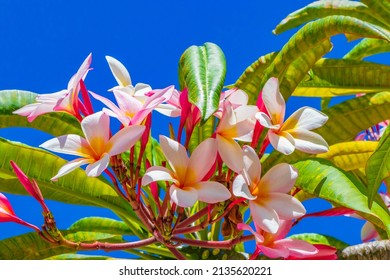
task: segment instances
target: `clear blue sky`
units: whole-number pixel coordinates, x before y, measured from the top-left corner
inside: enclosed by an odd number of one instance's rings
[[[291,12],[306,5],[312,1],[209,1],[205,0],[191,1],[133,1],[119,0],[105,1],[85,0],[81,1],[71,0],[43,0],[37,1],[1,0],[0,8],[0,89],[16,89],[27,90],[39,93],[50,93],[66,88],[69,79],[89,53],[93,54],[92,70],[88,75],[86,82],[88,89],[100,94],[105,94],[107,90],[115,85],[115,81],[111,74],[104,57],[108,55],[115,57],[125,64],[130,73],[134,83],[141,82],[150,84],[154,88],[162,88],[172,84],[178,85],[177,68],[179,57],[189,45],[200,45],[206,42],[213,42],[219,45],[224,52],[227,60],[227,73],[226,84],[232,84],[250,64],[260,56],[273,51],[279,50],[293,33],[289,32],[277,36],[271,33],[276,24]],[[355,219],[340,217],[337,218],[308,219],[296,228],[294,232],[314,232],[332,235],[351,244],[360,243],[360,228],[363,222]],[[110,212],[102,209],[49,202],[60,228],[65,228],[81,217],[94,215],[113,216]],[[8,196],[17,214],[24,219],[38,225],[43,224],[39,206],[31,197]],[[0,136],[36,146],[52,137],[43,133],[26,129],[0,129]],[[333,39],[335,46],[330,56],[341,57],[353,44],[338,36]],[[0,224],[0,239],[24,232],[22,225]],[[319,102],[302,98],[289,101],[288,115],[302,105],[318,106]],[[323,209],[328,207],[327,203],[316,200],[305,203],[309,212],[315,209]],[[159,121],[164,130],[154,130],[154,134],[166,133],[167,123],[156,115],[155,124]]]

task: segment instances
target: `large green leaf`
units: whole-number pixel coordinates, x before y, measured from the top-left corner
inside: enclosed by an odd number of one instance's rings
[[[369,62],[343,59],[321,59],[314,65],[310,78],[301,82],[292,95],[299,96],[326,97],[330,97],[346,95],[353,95],[359,93],[370,93],[388,90],[390,90],[390,66],[386,65]]]
[[[284,19],[279,23],[273,32],[276,34],[278,34],[290,29],[297,27],[300,25],[316,19],[323,18],[327,16],[336,15],[340,15],[353,17],[382,27],[386,27],[388,25],[386,23],[379,20],[375,15],[374,11],[363,4],[355,1],[341,0],[334,0],[332,1],[316,1],[290,14]]]
[[[365,58],[366,57],[377,54],[382,53],[390,52],[390,43],[387,41],[378,39],[366,38],[360,42],[349,52],[344,56],[344,59],[348,59],[361,60]]]
[[[372,154],[367,163],[366,168],[367,183],[369,199],[369,206],[371,206],[374,198],[381,184],[384,179],[390,176],[390,127],[387,127],[386,131],[380,140],[377,148],[373,154]]]
[[[38,129],[53,135],[56,136],[68,134],[72,134],[83,135],[79,121],[74,117],[68,114],[57,112],[45,114],[38,117],[32,122],[28,122],[26,117],[13,114],[14,111],[24,106],[35,102],[36,94],[28,91],[12,90],[4,90],[0,92],[0,128],[9,127],[26,127]]]
[[[389,16],[390,18],[390,3],[386,0],[361,0],[361,2],[367,5],[370,9],[372,13],[373,14],[379,19],[383,22],[387,23],[387,25],[390,25]]]
[[[298,85],[307,75],[307,74],[313,67],[318,60],[332,49],[332,45],[329,39],[328,39],[315,46],[311,49],[303,53],[292,62],[285,72],[280,82],[280,90],[282,93],[286,93],[286,95],[291,95],[295,90]]]
[[[337,16],[330,16],[308,23],[292,36],[275,58],[271,64],[267,69],[264,75],[260,88],[261,88],[270,77],[276,77],[280,79],[293,61],[302,53],[306,52],[333,36],[339,34],[348,34],[361,37],[378,38],[384,39],[390,41],[390,32],[358,19],[347,16]],[[286,100],[289,97],[291,93],[287,92],[281,92]]]
[[[332,165],[329,161],[322,159],[308,159],[292,164],[297,169],[299,175],[296,181],[295,186],[309,193],[326,200],[335,205],[349,208],[357,211],[357,213],[379,227],[386,230],[388,235],[390,235],[390,215],[387,208],[383,206],[383,202],[377,202],[381,199],[377,197],[373,203],[371,209],[368,206],[367,189],[362,183],[353,176],[346,172]]]
[[[189,146],[189,151],[192,152],[200,143],[206,139],[211,137],[214,131],[215,127],[216,117],[213,116],[208,119],[208,121],[203,124],[198,125],[195,127],[190,139]]]
[[[5,239],[0,241],[0,259],[5,260],[25,260],[32,259],[39,260],[62,254],[71,253],[76,253],[74,249],[50,243],[44,240],[35,232],[33,232]],[[122,242],[122,238],[108,233],[89,232],[62,231],[64,238],[71,241],[76,242],[103,241]]]
[[[10,165],[11,160],[15,161],[26,174],[30,178],[36,180],[45,198],[67,203],[98,206],[108,208],[120,215],[128,217],[134,221],[134,229],[136,229],[138,234],[142,232],[141,227],[137,224],[138,219],[127,202],[116,194],[112,187],[103,180],[96,178],[88,177],[82,169],[78,169],[62,177],[56,183],[50,180],[66,162],[66,161],[48,152],[21,144],[0,139],[0,170],[0,191],[3,192],[17,194],[27,194],[15,175]]]
[[[250,65],[239,78],[235,83],[235,87],[239,88],[243,90],[248,94],[249,98],[249,104],[255,104],[259,93],[261,89],[261,83],[265,69],[269,66],[278,53],[274,52],[262,56]]]
[[[294,239],[303,240],[308,242],[312,244],[321,244],[331,246],[337,249],[338,250],[342,250],[350,245],[342,241],[330,236],[318,234],[316,233],[304,233],[302,234],[297,234],[289,236],[289,238]]]
[[[366,166],[367,161],[377,147],[378,142],[374,141],[352,141],[348,142],[338,143],[331,146],[330,147],[328,152],[317,155],[318,158],[323,158],[329,160],[336,166],[346,171],[350,171],[362,168]]]
[[[206,43],[202,46],[192,46],[187,49],[180,58],[179,67],[179,81],[181,89],[188,88],[189,96],[189,101],[200,109],[203,122],[205,121],[218,109],[220,94],[223,88],[226,72],[226,63],[224,55],[221,49],[216,45],[212,43]]]

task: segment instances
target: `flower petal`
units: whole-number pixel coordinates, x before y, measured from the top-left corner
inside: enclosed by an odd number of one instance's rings
[[[84,133],[85,137],[88,142],[90,147],[95,151],[96,155],[101,156],[105,151],[106,145],[110,137],[110,122],[108,114],[101,111],[90,115],[84,118],[81,123],[81,126]]]
[[[186,170],[189,163],[189,159],[186,150],[183,145],[165,136],[160,135],[159,141],[160,139],[160,144],[166,158],[174,172],[176,173],[180,182],[185,182]]]
[[[121,129],[121,130],[111,137],[111,138],[108,142],[106,149],[106,152],[110,154],[110,156],[120,154],[134,146],[135,143],[139,140],[143,133],[145,129],[145,126],[136,125],[132,125],[132,126],[125,127]]]
[[[262,97],[264,104],[266,107],[273,124],[282,124],[284,120],[285,114],[285,107],[286,109],[285,101],[279,90],[279,83],[277,78],[272,77],[267,81],[262,90]]]
[[[271,193],[268,198],[267,207],[274,209],[278,215],[280,219],[291,220],[303,216],[306,212],[306,210],[300,201],[290,195],[282,193]]]
[[[182,207],[190,207],[194,205],[198,198],[197,190],[193,188],[189,188],[181,189],[177,187],[173,184],[169,189],[171,200],[179,206]]]
[[[290,192],[298,176],[297,170],[292,166],[286,163],[281,163],[274,166],[262,177],[261,181],[262,187],[267,189],[271,192],[286,193]]]
[[[115,79],[120,86],[125,87],[132,84],[129,72],[127,70],[123,64],[116,59],[110,56],[106,56],[106,59],[109,65],[111,71]]]
[[[63,166],[60,169],[56,175],[52,178],[51,179],[52,181],[56,181],[58,178],[63,176],[67,174],[81,166],[85,164],[91,163],[93,161],[90,159],[78,158],[67,163]]]
[[[289,133],[285,132],[279,132],[278,134],[274,133],[270,130],[269,132],[268,130],[268,137],[272,146],[278,151],[286,155],[288,155],[294,152],[295,148],[295,140]]]
[[[249,188],[249,187],[243,175],[239,174],[241,175],[237,175],[233,182],[232,190],[234,195],[238,197],[242,197],[248,199],[248,200],[252,200],[256,199],[256,196],[253,196],[250,191]]]
[[[262,235],[255,231],[248,225],[244,223],[240,223],[238,224],[237,225],[237,229],[240,230],[247,230],[249,231],[254,235],[257,242],[262,242],[264,241],[264,237]]]
[[[158,166],[154,166],[149,168],[148,168],[143,177],[141,182],[142,186],[148,185],[153,182],[160,181],[166,181],[177,182],[177,181],[173,176],[172,172],[166,168]]]
[[[201,181],[204,177],[210,170],[214,164],[216,159],[217,153],[217,144],[215,139],[209,138],[200,143],[192,153],[189,160],[186,175],[185,184],[188,185]]]
[[[0,209],[4,210],[7,213],[11,215],[15,216],[15,214],[11,205],[9,201],[5,195],[1,193],[0,194]]]
[[[310,131],[298,129],[291,131],[289,131],[290,135],[294,138],[295,147],[299,150],[310,154],[317,154],[326,152],[330,149],[326,141],[318,134]]]
[[[367,221],[363,226],[361,230],[361,239],[363,242],[367,242],[377,238],[379,235],[375,228],[373,224]]]
[[[311,244],[307,242],[302,240],[288,239],[281,239],[283,240],[278,240],[273,243],[276,245],[281,245],[288,249],[289,251],[289,255],[298,258],[303,258],[312,256],[318,253],[318,249],[314,246]]]
[[[100,175],[107,167],[109,163],[110,159],[110,155],[107,153],[105,153],[102,158],[88,165],[86,169],[86,172],[89,177],[96,177]]]
[[[273,259],[280,258],[287,258],[289,255],[289,250],[281,244],[272,244],[272,247],[269,247],[265,245],[259,244],[258,245],[264,255],[268,257]]]
[[[260,181],[261,173],[261,166],[259,158],[257,155],[256,151],[251,147],[247,145],[243,147],[243,156],[244,170],[244,174],[247,179],[249,184],[253,183],[256,184]]]
[[[217,134],[216,136],[218,151],[224,163],[232,170],[237,173],[240,173],[243,168],[243,153],[241,148],[237,142],[236,142],[232,139],[226,138]]]
[[[250,210],[253,220],[257,225],[257,226],[266,231],[271,233],[275,233],[278,231],[280,222],[279,218],[276,212],[272,209],[264,206],[260,204],[255,201],[249,201]]]
[[[282,129],[286,131],[291,129],[292,130],[298,129],[307,130],[312,130],[320,127],[325,124],[328,118],[325,114],[313,108],[306,106],[299,109],[292,114],[283,124]]]
[[[47,141],[38,146],[54,152],[64,153],[63,154],[75,155],[83,157],[89,157],[93,155],[93,151],[90,149],[89,144],[84,138],[78,135],[71,134],[65,135],[54,138]]]
[[[209,181],[204,181],[206,182],[200,182],[196,184],[191,186],[192,187],[197,190],[198,200],[208,203],[212,204],[228,200],[231,196],[231,194],[229,190],[223,185],[221,183]]]
[[[263,127],[265,127],[269,129],[275,130],[278,131],[281,125],[279,124],[274,124],[268,115],[263,112],[257,112],[255,115],[255,117]]]

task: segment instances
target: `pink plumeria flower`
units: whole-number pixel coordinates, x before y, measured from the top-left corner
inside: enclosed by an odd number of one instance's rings
[[[97,94],[90,92],[93,97],[98,100],[105,104],[108,108],[104,108],[103,111],[113,117],[117,118],[121,122],[123,126],[133,125],[137,125],[142,124],[145,119],[156,107],[167,99],[172,93],[174,89],[173,86],[172,86],[159,90],[154,90],[154,94],[150,97],[145,97],[144,103],[138,99],[133,96],[129,95],[126,91],[120,90],[114,90],[113,92],[118,105],[114,104],[111,100]]]
[[[256,110],[254,107],[241,106],[234,111],[230,101],[225,101],[222,117],[215,132],[215,139],[216,137],[218,151],[224,163],[232,170],[237,173],[241,171],[243,167],[242,155],[242,150],[239,144],[234,140],[238,140],[246,142],[251,142],[252,138],[252,134],[254,127],[254,122],[251,120]]]
[[[48,94],[41,94],[37,95],[36,99],[36,103],[29,104],[13,112],[15,114],[23,116],[27,116],[27,120],[31,122],[37,117],[44,114],[56,111],[65,112],[77,117],[81,120],[78,110],[78,103],[79,101],[78,96],[80,89],[80,81],[84,80],[89,70],[93,55],[89,54],[80,67],[75,75],[69,80],[67,89],[62,90],[54,93]]]
[[[244,146],[243,151],[243,159],[244,167],[241,173],[237,175],[233,182],[233,194],[238,197],[242,197],[249,200],[250,213],[255,223],[262,229],[271,233],[276,233],[280,228],[280,219],[291,220],[302,216],[307,212],[299,200],[288,194],[292,188],[298,175],[297,170],[288,164],[282,163],[274,166],[261,178],[261,165],[258,157],[254,149],[248,146]]]
[[[136,112],[142,109],[142,104],[149,103],[153,100],[160,100],[157,103],[154,101],[155,106],[152,108],[161,113],[172,116],[176,116],[180,115],[176,108],[170,104],[162,104],[162,102],[166,102],[170,99],[172,94],[174,93],[173,90],[168,93],[170,94],[165,94],[163,99],[161,99],[161,90],[153,91],[149,85],[142,83],[138,83],[134,86],[132,85],[132,81],[129,73],[125,66],[121,62],[114,58],[110,56],[106,56],[106,59],[109,65],[111,71],[118,84],[110,90],[114,92],[118,105],[119,103],[118,97],[123,100],[123,98],[116,95],[120,95],[118,91],[123,93],[126,95],[131,96],[139,102],[132,101],[133,105],[133,110],[127,110],[127,112],[134,115],[131,111],[137,110]]]
[[[301,259],[303,259],[314,256],[318,253],[318,249],[313,245],[305,241],[288,238],[285,238],[290,230],[292,225],[292,221],[281,221],[278,231],[273,234],[262,230],[262,229],[255,224],[256,230],[253,230],[249,225],[242,223],[238,224],[237,226],[239,230],[247,230],[251,232],[254,236],[256,241],[256,250],[250,259],[255,259],[258,255],[258,254],[262,253],[266,256],[273,259],[277,258],[281,258],[286,259],[290,257]]]
[[[328,119],[326,115],[316,109],[309,107],[304,107],[295,111],[284,123],[286,104],[279,90],[278,78],[270,78],[264,86],[262,93],[262,98],[268,113],[259,112],[255,115],[261,125],[269,129],[268,133],[268,137],[273,147],[280,152],[287,155],[292,153],[296,149],[307,153],[316,154],[326,152],[329,148],[327,143],[319,134],[309,131],[322,126]]]
[[[80,156],[80,158],[75,159],[64,165],[52,179],[55,180],[64,175],[87,163],[86,174],[91,177],[99,176],[108,166],[111,156],[120,154],[132,147],[140,138],[144,131],[145,127],[137,125],[129,126],[122,129],[110,138],[110,123],[109,116],[103,112],[98,112],[83,118],[81,125],[85,138],[78,135],[71,134],[58,137],[47,141],[39,146],[51,151],[56,152],[73,155]]]
[[[14,222],[31,228],[38,232],[40,232],[39,228],[38,227],[27,222],[17,217],[8,199],[1,193],[0,194],[0,222]]]
[[[211,181],[203,181],[203,180],[215,163],[217,152],[216,147],[216,143],[214,139],[207,139],[201,143],[193,152],[189,158],[185,147],[179,143],[171,139],[164,136],[160,136],[160,144],[164,154],[172,170],[163,167],[155,166],[149,168],[142,179],[142,185],[144,186],[156,181],[168,181],[172,183],[169,189],[169,193],[172,201],[180,207],[190,207],[194,205],[197,200],[212,204],[224,201],[230,198],[231,194],[227,188],[220,183]]]
[[[239,107],[247,105],[248,101],[248,96],[243,90],[235,88],[233,88],[221,93],[220,98],[219,106],[217,111],[213,115],[220,119],[222,116],[225,104],[224,106],[225,101],[229,101],[229,102],[234,110]]]

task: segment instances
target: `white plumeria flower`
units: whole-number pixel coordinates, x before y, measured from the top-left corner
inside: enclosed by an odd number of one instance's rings
[[[82,165],[87,164],[86,172],[88,176],[93,177],[99,176],[108,166],[111,156],[120,154],[132,147],[137,142],[144,132],[145,127],[137,125],[126,127],[122,129],[110,138],[110,123],[109,116],[103,112],[98,112],[83,118],[81,125],[85,138],[78,135],[70,134],[51,139],[40,145],[40,147],[47,149],[51,151],[66,154],[75,155],[81,157],[66,163],[52,179],[55,180],[69,173]]]
[[[225,101],[222,117],[215,133],[216,137],[218,151],[224,163],[232,170],[237,173],[241,171],[243,167],[242,156],[242,150],[239,144],[235,140],[247,142],[251,142],[255,123],[251,120],[257,110],[256,106],[240,106],[234,111],[230,101]]]
[[[297,170],[288,164],[284,163],[279,164],[273,167],[261,178],[261,165],[258,157],[254,149],[248,146],[244,146],[243,153],[244,168],[241,174],[237,175],[233,182],[233,194],[238,197],[248,198],[251,215],[255,223],[262,229],[271,233],[276,233],[280,226],[280,219],[287,220],[291,220],[302,216],[307,212],[299,200],[288,194],[287,194],[292,188],[298,175]]]
[[[216,147],[216,143],[214,139],[207,139],[201,143],[193,152],[189,159],[185,147],[179,143],[171,139],[164,136],[160,136],[160,144],[164,154],[172,170],[163,167],[157,166],[150,167],[146,172],[142,179],[142,185],[144,186],[156,181],[168,181],[173,183],[169,189],[170,196],[172,201],[179,206],[184,207],[190,207],[194,205],[197,200],[209,203],[216,203],[224,201],[230,198],[231,194],[227,188],[220,183],[211,181],[202,181],[210,170],[215,162],[217,153]]]
[[[322,126],[328,119],[326,115],[316,109],[309,107],[303,107],[295,111],[284,123],[286,104],[279,90],[278,78],[270,78],[264,86],[262,93],[262,98],[265,106],[268,112],[268,115],[263,112],[259,112],[255,115],[261,125],[269,129],[268,133],[268,137],[273,147],[280,152],[287,155],[292,153],[295,149],[312,154],[327,152],[329,148],[327,143],[319,134],[309,131]]]
[[[127,98],[120,95],[127,95],[132,97],[139,102],[132,101],[134,109],[134,106],[142,107],[146,103],[159,98],[161,91],[153,91],[151,87],[147,84],[141,83],[137,83],[134,87],[132,84],[131,78],[129,73],[125,66],[121,62],[114,58],[110,56],[105,56],[108,63],[112,73],[118,84],[110,90],[113,91],[116,98],[119,104],[118,99],[122,99]],[[162,102],[168,101],[174,93],[173,88],[169,95],[164,95],[165,99],[159,100],[159,103],[155,105],[153,109],[165,115],[175,117],[180,115],[180,111],[177,110],[177,106],[170,104],[162,104]]]

